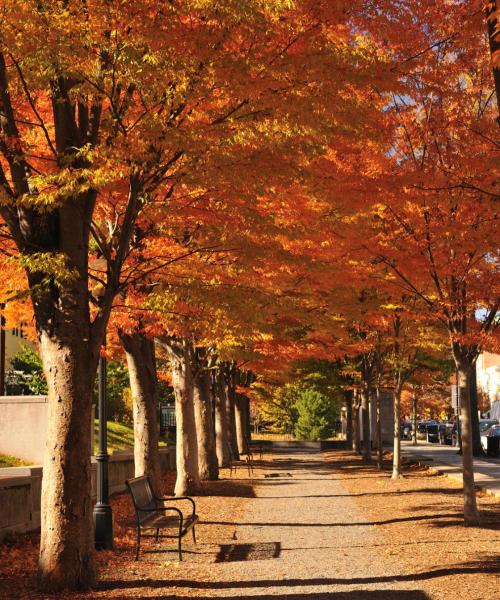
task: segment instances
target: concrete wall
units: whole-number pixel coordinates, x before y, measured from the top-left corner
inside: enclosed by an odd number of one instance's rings
[[[32,467],[17,467],[0,469],[0,542],[8,532],[22,532],[37,529],[40,525],[40,509],[42,469],[41,465]]]
[[[392,444],[393,438],[393,393],[389,390],[381,390],[381,418],[382,440],[383,444]],[[376,436],[376,401],[375,396],[372,396],[370,403],[370,422],[372,443],[375,444]],[[362,415],[360,409],[360,439],[363,440]]]
[[[15,532],[17,533],[35,530],[40,527],[40,509],[41,487],[43,468],[38,466],[4,468],[0,470],[0,542],[7,533]],[[125,480],[134,477],[134,461],[132,452],[121,452],[111,455],[109,463],[109,481],[110,493],[116,493],[125,490]],[[175,469],[175,447],[160,448],[160,458],[163,471]],[[92,457],[92,488],[94,500],[96,495],[96,475],[97,465],[94,457]]]
[[[43,463],[46,440],[48,412],[48,396],[0,396],[0,453],[6,454],[37,464]],[[93,412],[91,426],[91,442],[93,448],[94,426],[94,414]]]

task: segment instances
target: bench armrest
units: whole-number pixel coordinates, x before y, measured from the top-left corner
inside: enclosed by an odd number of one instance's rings
[[[185,500],[189,501],[192,505],[192,514],[194,515],[196,512],[196,506],[195,502],[192,497],[184,496],[176,496],[172,497],[155,497],[156,500],[164,502],[166,501],[170,502],[174,502],[180,500]]]

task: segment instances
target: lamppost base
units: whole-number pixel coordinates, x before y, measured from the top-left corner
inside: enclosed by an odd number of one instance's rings
[[[106,504],[95,504],[93,512],[95,548],[99,550],[106,549],[113,549],[113,516],[111,506]]]

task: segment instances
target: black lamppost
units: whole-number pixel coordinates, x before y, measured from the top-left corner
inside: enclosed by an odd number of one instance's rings
[[[112,509],[109,503],[109,492],[108,469],[109,456],[107,452],[107,420],[106,407],[107,385],[107,367],[105,354],[101,354],[99,361],[98,378],[98,424],[99,422],[98,434],[99,450],[96,456],[97,466],[97,494],[96,503],[93,510],[95,545],[96,549],[109,549],[113,548],[113,520]]]

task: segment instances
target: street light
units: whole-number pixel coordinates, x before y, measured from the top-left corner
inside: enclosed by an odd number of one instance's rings
[[[109,485],[108,470],[109,456],[107,450],[107,420],[106,407],[107,385],[107,362],[104,352],[99,357],[98,380],[98,437],[99,449],[96,455],[97,469],[97,496],[93,511],[95,549],[113,549],[113,520],[112,509],[109,503]],[[104,288],[99,288],[94,291],[94,296],[99,304],[104,294]],[[106,347],[106,333],[103,346]]]

